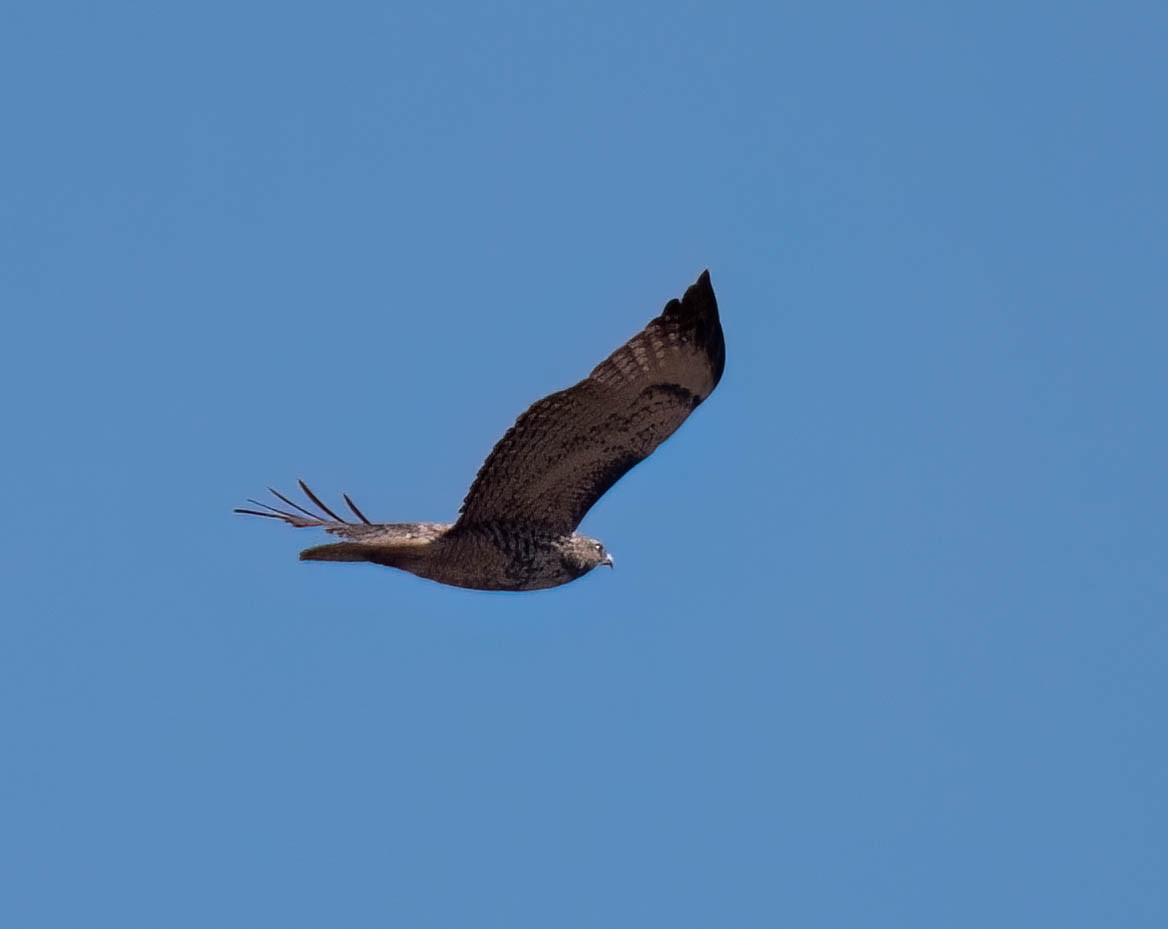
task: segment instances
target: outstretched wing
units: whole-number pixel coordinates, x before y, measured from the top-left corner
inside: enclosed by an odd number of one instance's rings
[[[725,347],[714,293],[706,270],[679,300],[671,300],[660,315],[574,386],[544,398],[528,409],[492,450],[468,492],[456,527],[499,521],[534,524],[556,534],[572,533],[590,508],[613,484],[670,436],[717,385],[724,369]]]

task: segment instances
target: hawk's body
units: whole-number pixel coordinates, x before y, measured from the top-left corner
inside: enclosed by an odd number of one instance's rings
[[[562,537],[528,527],[495,521],[467,526],[452,524],[410,524],[364,525],[321,523],[322,528],[355,541],[323,545],[302,551],[301,560],[340,561],[367,561],[400,569],[447,585],[484,590],[533,590],[559,586],[580,576],[605,559],[591,560],[587,557],[597,543],[581,536]],[[583,542],[584,557],[570,557]]]
[[[279,499],[303,515],[257,503],[267,512],[243,509],[238,512],[280,518],[297,527],[319,527],[346,540],[303,550],[302,560],[375,562],[454,586],[491,590],[535,590],[564,584],[611,560],[599,542],[574,533],[589,508],[620,478],[670,436],[716,386],[724,368],[725,348],[715,299],[707,271],[679,300],[670,301],[661,315],[574,386],[543,398],[526,411],[493,449],[470,488],[456,523],[372,524],[345,498],[361,522],[342,521],[301,483],[310,500],[331,519],[313,513],[273,491]]]

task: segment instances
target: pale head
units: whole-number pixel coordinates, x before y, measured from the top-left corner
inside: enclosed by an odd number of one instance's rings
[[[613,566],[614,560],[599,540],[579,535],[573,535],[559,540],[557,545],[563,565],[575,576],[579,577],[600,565]]]

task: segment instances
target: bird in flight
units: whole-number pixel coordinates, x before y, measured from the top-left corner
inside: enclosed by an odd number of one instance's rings
[[[715,296],[706,270],[680,299],[670,300],[663,312],[576,385],[549,395],[530,407],[494,447],[469,489],[456,523],[371,523],[347,495],[342,495],[356,522],[337,516],[301,481],[300,486],[317,513],[268,488],[285,509],[249,499],[257,509],[239,508],[235,512],[281,520],[297,528],[320,528],[344,541],[309,548],[299,553],[302,561],[367,562],[397,568],[444,584],[471,589],[520,591],[544,589],[567,583],[614,561],[601,542],[574,532],[584,516],[608,489],[666,440],[716,387],[724,369],[725,347]]]

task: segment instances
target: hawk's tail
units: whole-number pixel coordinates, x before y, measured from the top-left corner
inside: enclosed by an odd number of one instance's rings
[[[301,480],[299,486],[307,498],[321,512],[316,512],[297,503],[273,488],[269,488],[274,497],[288,508],[280,508],[255,500],[248,500],[256,509],[236,508],[237,513],[281,520],[297,528],[320,528],[347,541],[311,547],[301,552],[300,559],[306,561],[369,562],[406,569],[424,559],[431,543],[449,529],[450,525],[425,523],[371,523],[347,495],[343,495],[346,504],[360,522],[345,520],[323,503]]]
[[[384,557],[384,552],[376,546],[365,543],[351,542],[342,542],[317,546],[301,551],[299,556],[301,561],[357,562],[375,561],[378,554]]]

